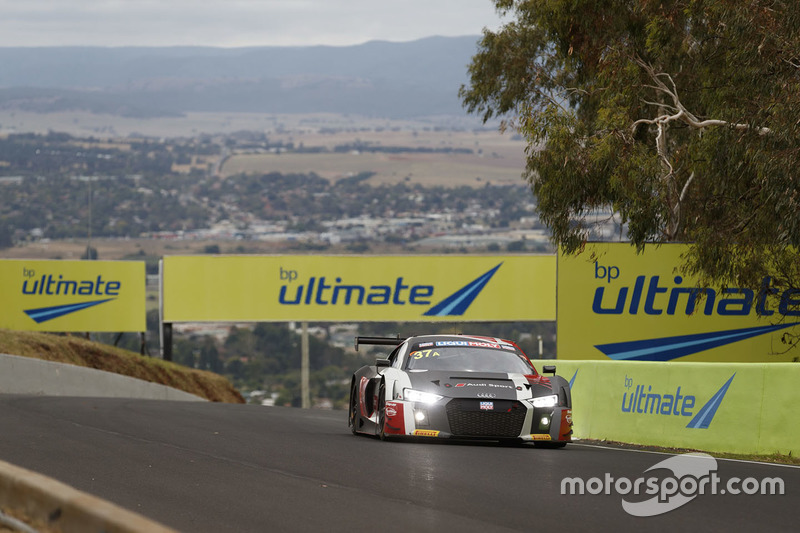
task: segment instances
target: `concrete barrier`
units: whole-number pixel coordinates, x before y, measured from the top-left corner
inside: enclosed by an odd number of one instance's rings
[[[558,374],[571,381],[572,388],[574,431],[577,438],[610,440],[636,444],[695,449],[710,451],[749,454],[800,454],[800,426],[797,422],[796,410],[800,403],[800,363],[716,363],[573,361],[557,360]]]
[[[0,354],[0,393],[9,394],[26,394],[56,396],[114,397],[187,401],[206,401],[202,398],[170,387],[100,370],[26,357]]]
[[[173,530],[153,521],[37,473],[0,461],[0,505],[7,509],[17,509],[36,522],[47,524],[64,533],[169,533]]]

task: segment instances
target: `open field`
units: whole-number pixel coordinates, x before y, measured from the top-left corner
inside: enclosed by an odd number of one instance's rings
[[[232,156],[223,166],[222,173],[226,177],[242,173],[257,174],[273,172],[307,174],[314,173],[332,182],[364,172],[373,172],[373,176],[363,183],[373,185],[403,182],[411,185],[418,184],[425,186],[464,186],[481,187],[488,183],[496,185],[510,184],[519,185],[524,164],[522,157],[514,157],[515,154],[485,156],[449,153],[400,153],[297,154],[244,154]]]
[[[283,247],[279,244],[266,242],[254,241],[241,242],[237,241],[205,241],[183,240],[177,241],[141,238],[133,239],[102,239],[96,238],[91,240],[91,246],[96,249],[100,260],[117,260],[130,256],[139,255],[143,256],[189,255],[202,254],[207,246],[218,245],[223,253],[246,253],[261,254],[279,253]],[[66,239],[56,241],[28,243],[0,250],[0,259],[54,259],[77,260],[86,252],[87,240]],[[237,247],[244,247],[244,252],[237,250]]]
[[[136,260],[140,255],[142,261],[147,257],[161,257],[169,255],[193,255],[204,254],[208,246],[218,246],[222,254],[289,254],[320,253],[313,249],[304,249],[286,242],[218,240],[169,240],[145,238],[119,239],[106,239],[94,238],[90,245],[96,249],[100,260],[120,260],[124,258]],[[85,252],[87,244],[85,239],[66,239],[44,242],[40,241],[22,244],[0,250],[0,259],[30,259],[35,260],[54,259],[79,260]],[[376,243],[370,249],[370,254],[394,254],[413,253],[396,245]],[[353,254],[345,245],[332,245],[324,251],[330,254]]]
[[[223,135],[244,131],[288,134],[308,134],[329,130],[349,130],[353,132],[379,130],[465,129],[470,130],[483,127],[478,119],[470,116],[424,117],[413,120],[398,120],[350,115],[322,114],[293,114],[192,112],[176,117],[138,118],[78,111],[43,113],[16,110],[0,109],[0,135],[15,133],[36,133],[61,132],[81,137],[113,138],[143,136],[159,138],[192,137],[202,134]]]
[[[180,241],[174,242],[149,239],[92,239],[91,246],[96,249],[100,260],[117,260],[129,255],[139,254],[160,256],[167,255],[189,255],[202,252],[205,243],[201,243],[190,241]],[[78,260],[85,252],[88,244],[86,239],[67,239],[44,242],[42,241],[15,246],[0,251],[0,258],[41,259],[55,259]]]
[[[50,113],[39,113],[16,110],[0,110],[0,134],[19,133],[46,133],[50,131],[67,133],[75,136],[84,137],[91,136],[105,138],[113,138],[142,136],[160,138],[191,137],[203,134],[227,134],[242,130],[253,131],[273,130],[285,123],[279,116],[265,114],[233,113],[190,113],[177,117],[137,118],[106,114],[99,114],[82,111],[69,111]]]
[[[332,151],[335,147],[359,144],[382,148],[401,147],[424,150],[420,152],[391,152],[351,151],[347,153],[234,153],[225,163],[222,169],[223,177],[242,173],[313,173],[332,181],[366,172],[375,173],[366,184],[389,184],[401,182],[426,186],[466,186],[480,187],[489,182],[493,184],[520,184],[525,164],[525,142],[509,133],[502,134],[494,129],[447,131],[429,128],[407,129],[398,127],[392,129],[327,131],[305,129],[292,132],[278,132],[269,136],[270,141],[279,141],[305,147],[323,147]]]

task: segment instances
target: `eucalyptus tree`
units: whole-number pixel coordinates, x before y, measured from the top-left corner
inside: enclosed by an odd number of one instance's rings
[[[758,287],[764,275],[771,274],[776,285],[800,286],[800,266],[795,248],[800,240],[800,2],[790,0],[494,0],[495,7],[508,21],[497,31],[485,30],[469,68],[470,83],[461,87],[460,96],[466,108],[486,120],[499,116],[503,127],[515,129],[527,139],[526,176],[537,199],[541,219],[551,228],[554,241],[570,253],[581,248],[595,220],[591,215],[607,209],[621,216],[633,244],[685,241],[692,243],[683,268],[706,282],[743,283]]]

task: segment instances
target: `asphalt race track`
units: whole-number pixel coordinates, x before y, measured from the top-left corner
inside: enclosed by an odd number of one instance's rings
[[[654,475],[644,471],[670,456],[575,444],[560,450],[450,443],[387,442],[352,435],[346,425],[346,413],[240,405],[115,399],[0,396],[0,459],[49,476],[184,532],[359,531],[549,531],[798,531],[800,468],[720,460],[717,472],[722,479],[779,477],[785,482],[785,495],[700,495],[679,508],[658,516],[634,517],[623,511],[619,494],[560,495],[563,477],[634,479]],[[649,496],[625,497],[640,502]]]

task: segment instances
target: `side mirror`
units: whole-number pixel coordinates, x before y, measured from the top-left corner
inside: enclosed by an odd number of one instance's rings
[[[391,361],[387,358],[378,358],[376,361],[376,366],[380,368],[381,367],[390,367],[391,365]]]
[[[554,365],[544,365],[542,368],[542,373],[547,374],[555,374],[556,372],[556,366]]]

